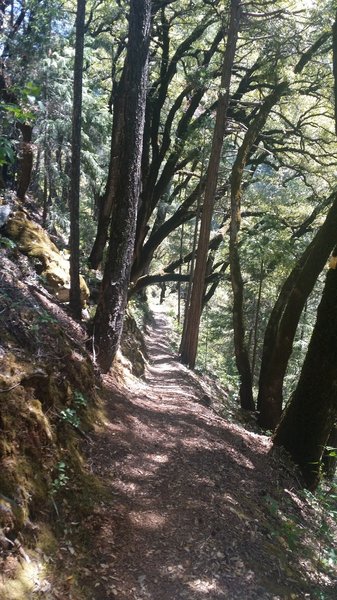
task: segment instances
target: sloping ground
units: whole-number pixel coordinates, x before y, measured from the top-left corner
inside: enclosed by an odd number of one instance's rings
[[[107,377],[107,416],[105,427],[97,434],[88,448],[88,461],[92,471],[104,482],[105,494],[97,503],[96,510],[83,525],[82,538],[90,549],[90,556],[82,561],[81,584],[91,600],[105,600],[111,597],[132,600],[205,600],[238,599],[249,600],[307,598],[337,598],[336,580],[322,569],[324,553],[316,536],[320,534],[323,518],[305,499],[298,480],[284,457],[272,449],[268,438],[250,432],[221,418],[213,409],[203,392],[202,381],[174,360],[169,350],[170,327],[164,316],[157,312],[147,342],[150,360],[144,381],[130,379],[127,388],[117,389],[115,382]]]
[[[83,487],[83,478],[87,480],[78,449],[78,441],[85,436],[97,414],[95,369],[85,346],[86,332],[69,317],[52,294],[46,290],[30,259],[21,252],[17,244],[4,235],[0,231],[0,600],[22,600],[33,597],[34,590],[41,590],[40,575],[44,573],[45,567],[44,553],[52,551],[57,544],[54,534],[57,527],[59,497],[69,479],[74,487]]]

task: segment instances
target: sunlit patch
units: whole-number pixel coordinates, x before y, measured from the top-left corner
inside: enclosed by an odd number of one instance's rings
[[[218,582],[210,580],[204,579],[197,579],[192,582],[188,582],[188,584],[189,588],[198,593],[207,593],[215,591],[219,588],[218,583]]]
[[[166,517],[154,511],[133,511],[129,513],[129,518],[132,523],[138,528],[155,529],[159,529],[164,525],[166,521]]]
[[[145,457],[153,462],[163,464],[164,464],[170,461],[167,455],[165,454],[146,454]]]
[[[39,561],[25,561],[18,568],[14,578],[6,580],[4,577],[0,583],[0,598],[6,598],[6,600],[22,600],[31,596],[35,592],[47,592],[51,587],[50,583],[44,578],[44,567]]]
[[[137,491],[139,486],[136,484],[131,482],[115,481],[114,482],[114,488],[124,493],[131,494],[135,494]]]

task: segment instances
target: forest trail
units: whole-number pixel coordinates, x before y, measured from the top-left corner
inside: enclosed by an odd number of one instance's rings
[[[88,537],[92,536],[92,560],[84,570],[84,579],[92,590],[92,599],[99,600],[113,598],[133,600],[209,600],[231,599],[256,600],[312,597],[298,587],[298,574],[301,569],[297,557],[282,547],[279,557],[275,553],[281,542],[272,542],[273,533],[265,526],[265,515],[279,488],[283,495],[286,479],[294,480],[276,466],[268,438],[249,432],[238,426],[227,422],[210,407],[204,406],[205,399],[198,378],[175,360],[169,348],[170,324],[157,308],[147,341],[149,360],[144,381],[134,380],[129,384],[127,393],[118,391],[107,377],[108,395],[106,429],[96,435],[90,450],[89,463],[93,472],[103,480],[107,493],[86,525]]]

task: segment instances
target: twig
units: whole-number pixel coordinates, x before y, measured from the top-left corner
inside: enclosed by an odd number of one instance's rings
[[[0,393],[6,393],[12,390],[21,385],[21,380],[20,382],[14,385],[9,388],[5,389],[0,389]]]
[[[53,496],[51,496],[51,500],[53,505],[58,518],[59,519],[60,519],[60,515],[58,509],[58,508],[54,499]]]

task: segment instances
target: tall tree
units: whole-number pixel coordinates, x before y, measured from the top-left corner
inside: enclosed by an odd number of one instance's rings
[[[251,123],[245,135],[233,166],[231,180],[231,212],[229,257],[230,259],[231,279],[233,294],[233,311],[234,345],[237,366],[240,379],[240,404],[243,409],[254,410],[255,406],[253,398],[251,370],[248,351],[245,341],[245,332],[243,304],[244,289],[238,249],[238,237],[241,220],[241,201],[243,172],[248,160],[249,154],[257,138],[264,126],[271,110],[288,88],[287,83],[283,82],[276,86],[264,101],[259,111]]]
[[[241,14],[241,0],[231,0],[228,32],[226,48],[224,56],[221,80],[221,87],[218,101],[211,154],[207,170],[206,183],[201,222],[192,287],[190,306],[186,309],[184,332],[184,336],[182,340],[180,350],[182,362],[194,369],[196,358],[202,305],[205,288],[205,281],[207,261],[207,254],[210,236],[210,230],[215,198],[221,154],[225,132],[227,119],[226,119],[230,96],[230,88],[231,78],[238,37]]]
[[[184,155],[184,150],[187,145],[192,120],[207,89],[201,73],[205,74],[217,50],[223,35],[222,28],[214,34],[212,27],[217,18],[211,8],[202,4],[197,9],[205,11],[204,16],[194,27],[193,20],[188,19],[188,25],[185,30],[178,12],[172,7],[159,3],[152,6],[154,25],[152,53],[152,77],[148,91],[144,134],[142,168],[142,189],[138,212],[135,249],[132,273],[133,282],[146,272],[149,248],[143,257],[143,245],[149,230],[148,222],[169,186],[175,174],[182,166],[182,161],[190,162]],[[113,202],[115,180],[109,175],[105,192],[99,204],[97,235],[89,259],[90,266],[96,269],[101,261],[108,234],[108,230]],[[118,83],[114,82],[113,107],[113,117],[114,121],[111,145],[111,155],[110,170],[114,168],[114,159],[117,160],[121,127],[119,121],[122,87],[125,83],[124,72]],[[200,127],[205,115],[200,114],[193,124],[194,129]],[[183,12],[185,16],[192,16],[192,7],[184,7]],[[186,73],[186,77],[182,79],[180,65]],[[196,154],[195,150],[190,149],[189,154]],[[197,70],[193,60],[198,62]],[[201,50],[200,46],[204,45],[205,49]],[[205,43],[201,42],[204,35]]]
[[[284,412],[280,423],[276,430],[273,440],[276,445],[281,445],[287,449],[302,471],[306,485],[311,489],[315,489],[319,481],[324,452],[337,418],[337,361],[336,350],[337,328],[337,248],[335,246],[330,262],[321,301],[318,308],[316,321],[297,387],[294,392]],[[333,27],[333,49],[335,108],[335,124],[337,133],[337,87],[336,83],[337,75],[337,11]]]
[[[259,390],[257,402],[258,415],[258,421],[261,427],[273,430],[279,422],[282,413],[283,401],[283,384],[298,324],[304,307],[317,279],[337,241],[336,229],[337,209],[337,197],[335,191],[322,203],[324,208],[332,204],[323,224],[292,270],[283,284],[277,300],[270,315],[265,332],[259,380]],[[331,36],[330,32],[324,32],[302,55],[294,69],[294,74],[300,74],[322,46]],[[333,30],[333,44],[334,86],[336,94],[337,61],[337,32],[335,23]],[[302,231],[314,220],[319,212],[317,206],[303,224]],[[335,109],[335,124],[337,114]]]
[[[145,111],[151,16],[151,0],[130,0],[129,30],[125,72],[125,84],[122,91],[126,101],[120,103],[123,107],[121,135],[117,169],[116,196],[113,202],[110,231],[109,249],[94,323],[94,341],[97,352],[97,360],[103,372],[107,372],[117,351],[122,330],[134,245],[137,211],[140,189],[140,177]]]
[[[85,6],[86,0],[77,0],[75,53],[74,68],[73,91],[73,113],[72,117],[71,166],[70,194],[69,198],[70,212],[70,238],[69,242],[70,252],[70,308],[72,312],[77,318],[81,317],[80,274],[80,255],[79,242],[80,238],[79,225],[80,199],[80,180],[81,174],[80,170],[81,146],[82,97],[84,38],[85,16]]]

